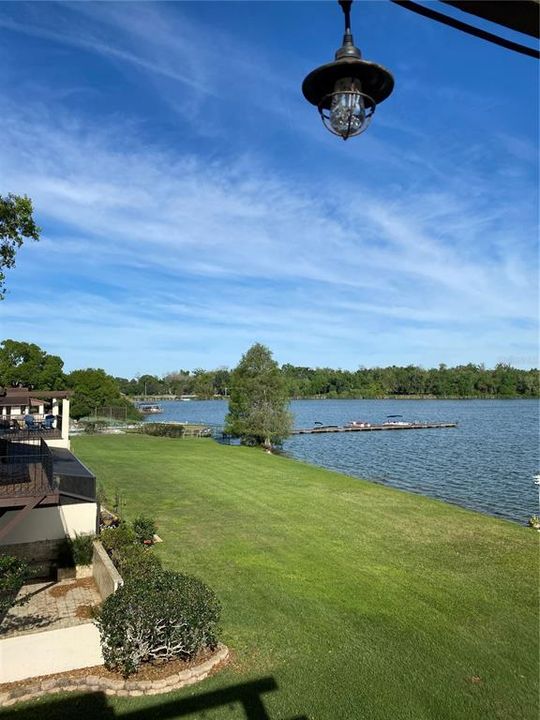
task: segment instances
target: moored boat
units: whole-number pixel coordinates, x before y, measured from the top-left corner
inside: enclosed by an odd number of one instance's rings
[[[138,406],[139,411],[145,414],[160,414],[164,412],[160,405],[144,403]]]

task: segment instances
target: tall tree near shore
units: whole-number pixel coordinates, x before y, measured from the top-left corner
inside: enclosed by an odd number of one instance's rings
[[[277,363],[273,360],[271,350],[258,342],[247,351],[231,375],[229,410],[225,423],[225,431],[241,438],[244,443],[268,446],[279,445],[289,434],[292,428],[292,417],[288,410],[288,395],[286,383]]]
[[[36,241],[40,240],[40,229],[36,224],[33,218],[33,208],[31,199],[26,196],[20,196],[10,193],[5,196],[0,195],[0,300],[4,299],[6,290],[5,285],[5,275],[2,268],[14,268],[16,251],[23,243],[24,239],[32,239]]]

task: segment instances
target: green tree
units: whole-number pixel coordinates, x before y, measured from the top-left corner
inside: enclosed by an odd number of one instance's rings
[[[59,356],[50,355],[36,344],[6,339],[0,345],[0,385],[7,386],[18,385],[29,386],[37,390],[58,390],[66,387],[66,380],[63,371],[63,361]]]
[[[192,391],[194,380],[189,371],[187,370],[178,370],[180,371],[170,372],[164,376],[164,381],[167,385],[167,386],[173,394],[178,395],[188,394]]]
[[[230,372],[226,367],[221,367],[213,371],[213,386],[214,394],[225,396],[228,394],[228,390],[230,382]]]
[[[149,374],[145,374],[137,378],[138,384],[138,394],[143,395],[158,395],[167,391],[164,386],[164,383],[157,377]]]
[[[292,417],[288,410],[288,397],[286,381],[268,348],[258,343],[247,351],[231,375],[229,410],[225,424],[227,432],[241,438],[243,442],[271,447],[282,442],[290,433],[292,426]]]
[[[214,376],[212,371],[206,371],[202,368],[198,368],[193,371],[194,380],[193,391],[200,399],[212,398],[214,394],[213,380]]]
[[[88,369],[74,370],[67,377],[68,387],[74,391],[71,403],[71,416],[77,419],[91,414],[97,409],[104,407],[111,407],[126,408],[126,418],[139,419],[140,414],[131,402],[122,396],[116,380],[102,369]]]
[[[14,268],[16,251],[23,243],[24,239],[32,239],[36,241],[40,239],[40,229],[35,223],[33,216],[33,208],[31,199],[25,196],[19,196],[11,193],[6,196],[0,195],[0,300],[4,299],[6,290],[5,285],[5,275],[1,268]]]

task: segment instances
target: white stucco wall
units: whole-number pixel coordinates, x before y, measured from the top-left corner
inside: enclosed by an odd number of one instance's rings
[[[90,622],[76,626],[0,639],[0,683],[20,681],[24,679],[103,664],[98,628]]]
[[[0,544],[5,545],[60,539],[66,536],[75,537],[75,534],[93,534],[96,530],[97,503],[78,503],[73,504],[34,509],[3,538]],[[16,511],[8,511],[0,519],[0,529],[10,521]]]

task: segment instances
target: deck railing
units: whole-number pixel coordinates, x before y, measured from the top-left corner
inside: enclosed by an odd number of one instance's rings
[[[46,443],[42,439],[39,444],[9,443],[4,440],[0,445],[0,494],[0,498],[23,497],[34,497],[38,495],[45,495],[57,492],[57,488],[53,477],[53,460],[51,452]]]
[[[0,439],[9,440],[13,442],[21,442],[36,445],[40,444],[41,439],[62,439],[61,426],[61,421],[58,421],[58,428],[46,429],[37,424],[32,430],[25,427],[17,428],[3,426],[0,421]]]

